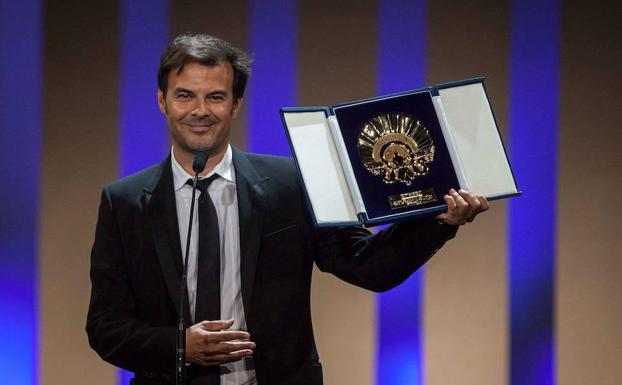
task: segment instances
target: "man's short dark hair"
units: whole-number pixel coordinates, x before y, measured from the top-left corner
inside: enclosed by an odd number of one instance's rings
[[[158,86],[164,95],[166,95],[168,84],[168,76],[171,70],[176,70],[179,75],[186,64],[193,62],[209,66],[214,66],[223,63],[230,63],[233,69],[233,95],[236,100],[243,97],[247,81],[250,75],[250,65],[251,61],[248,55],[228,42],[213,36],[202,34],[195,35],[179,35],[169,44],[162,54],[158,71]]]

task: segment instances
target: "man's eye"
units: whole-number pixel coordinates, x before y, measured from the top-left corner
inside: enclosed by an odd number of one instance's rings
[[[215,94],[217,95],[210,95],[210,99],[214,101],[224,101],[226,99],[225,95],[219,94]]]
[[[187,100],[191,98],[191,94],[181,93],[177,95],[177,98],[181,100]]]

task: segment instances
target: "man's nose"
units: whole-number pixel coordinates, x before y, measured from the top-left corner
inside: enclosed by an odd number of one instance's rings
[[[210,111],[208,103],[204,100],[197,99],[197,102],[194,110],[191,112],[193,116],[198,117],[200,118],[205,117],[210,115]]]

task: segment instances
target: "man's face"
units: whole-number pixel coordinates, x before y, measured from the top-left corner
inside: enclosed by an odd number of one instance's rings
[[[233,79],[233,69],[229,63],[221,63],[214,66],[208,66],[197,63],[191,62],[185,65],[179,75],[176,69],[171,70],[168,76],[168,86],[166,96],[159,90],[158,95],[158,102],[160,110],[166,117],[175,152],[183,156],[190,157],[198,151],[206,151],[211,152],[212,156],[217,157],[226,151],[232,122],[237,116],[242,99],[234,100],[232,89]]]

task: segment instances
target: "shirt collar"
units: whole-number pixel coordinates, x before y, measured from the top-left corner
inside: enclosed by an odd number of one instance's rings
[[[222,159],[214,168],[211,172],[204,176],[198,177],[201,179],[208,177],[216,173],[222,178],[228,182],[235,184],[235,176],[232,158],[232,148],[228,144],[226,152]],[[175,157],[173,148],[171,148],[171,163],[173,175],[174,187],[176,192],[186,185],[187,180],[194,177],[192,175],[188,174],[178,162]]]

